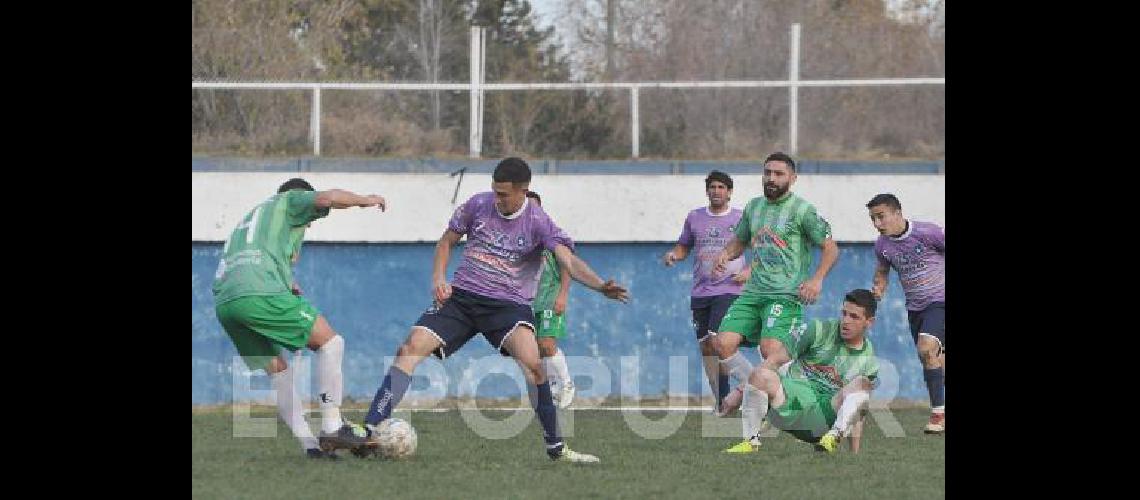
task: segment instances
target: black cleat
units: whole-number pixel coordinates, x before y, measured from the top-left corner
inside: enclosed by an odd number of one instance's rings
[[[306,456],[311,459],[322,459],[337,460],[340,458],[333,452],[326,452],[320,449],[316,448],[306,449]]]
[[[371,431],[362,425],[345,422],[335,433],[326,433],[322,431],[319,438],[320,449],[326,452],[333,452],[338,449],[355,450],[370,445]]]

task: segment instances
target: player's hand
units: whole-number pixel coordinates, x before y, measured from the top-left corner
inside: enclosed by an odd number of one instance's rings
[[[614,280],[610,279],[603,284],[600,290],[606,297],[624,303],[628,303],[629,299],[628,291],[623,287],[617,284]]]
[[[712,276],[718,276],[726,272],[727,268],[727,264],[729,260],[725,254],[723,252],[719,253],[713,262]]]
[[[291,285],[291,293],[296,296],[301,296],[302,294],[302,289],[295,283]]]
[[[745,283],[748,279],[744,273],[738,273],[732,276],[732,281],[736,284],[741,285]]]
[[[813,304],[820,294],[822,287],[822,280],[813,279],[804,282],[798,287],[799,296],[802,302],[806,304]]]
[[[385,211],[386,207],[386,200],[382,196],[376,195],[369,195],[366,197],[368,200],[366,206],[378,206],[381,211]]]
[[[667,267],[672,267],[677,261],[676,255],[671,251],[665,254],[663,258],[664,265]]]
[[[564,294],[560,294],[555,298],[553,309],[555,314],[560,315],[564,314],[567,304],[567,298]]]
[[[450,284],[442,280],[437,282],[433,288],[433,294],[435,299],[442,305],[452,294],[452,288]]]

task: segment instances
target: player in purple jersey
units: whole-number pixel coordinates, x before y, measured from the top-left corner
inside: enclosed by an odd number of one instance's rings
[[[945,342],[945,239],[943,229],[934,223],[906,220],[902,214],[900,201],[893,194],[878,194],[867,204],[872,222],[880,234],[874,246],[877,261],[872,290],[876,297],[881,299],[887,287],[890,269],[896,270],[905,295],[911,333],[924,369],[923,373],[932,405],[932,414],[923,432],[935,434],[943,433],[945,428],[945,393],[944,388]]]
[[[532,301],[536,292],[544,249],[553,251],[559,266],[569,270],[572,278],[614,300],[628,301],[628,292],[612,280],[604,281],[583,261],[572,253],[574,241],[556,225],[537,203],[529,203],[526,195],[531,177],[530,167],[521,159],[512,157],[500,161],[493,173],[492,191],[475,194],[456,210],[436,247],[433,265],[433,303],[420,317],[397,352],[397,357],[370,405],[365,424],[372,430],[388,417],[408,389],[411,375],[420,361],[430,354],[445,360],[478,333],[504,355],[513,357],[523,369],[531,402],[543,428],[547,454],[555,461],[586,463],[598,462],[598,457],[570,450],[564,443],[558,430],[556,409],[536,342]],[[462,261],[449,284],[446,278],[446,270],[451,248],[464,235],[468,236]]]
[[[727,273],[716,275],[712,273],[714,260],[732,238],[743,211],[729,206],[734,182],[728,174],[714,170],[705,178],[705,190],[710,204],[690,211],[685,220],[682,231],[673,249],[664,256],[664,264],[669,268],[694,251],[693,280],[690,303],[692,319],[708,382],[715,396],[714,414],[723,417],[722,404],[730,389],[727,370],[720,366],[714,344],[708,341],[716,335],[723,317],[751,275],[751,271],[742,255],[729,263]]]

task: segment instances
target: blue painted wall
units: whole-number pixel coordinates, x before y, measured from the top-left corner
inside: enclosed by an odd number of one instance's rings
[[[633,244],[580,244],[579,253],[602,277],[612,277],[629,287],[634,300],[623,306],[577,284],[570,289],[568,337],[561,345],[573,375],[584,362],[575,356],[599,357],[613,374],[609,388],[580,386],[579,394],[585,397],[623,394],[657,396],[667,393],[697,394],[708,393],[691,324],[689,301],[691,259],[672,269],[663,268],[658,259],[673,245],[669,243],[641,243]],[[395,350],[428,303],[433,244],[306,244],[295,274],[309,300],[322,311],[347,343],[344,365],[345,396],[369,400],[386,371]],[[232,358],[237,353],[214,316],[210,286],[220,256],[221,243],[192,243],[192,404],[209,404],[252,398],[240,384],[235,392]],[[927,400],[920,367],[908,329],[902,292],[893,273],[887,299],[881,306],[871,336],[881,362],[885,365],[883,385],[875,397]],[[841,244],[841,257],[826,282],[820,302],[805,309],[806,317],[836,317],[844,292],[857,287],[869,288],[875,263],[870,244]],[[461,388],[461,373],[474,362],[490,363],[511,374],[518,372],[510,361],[502,358],[479,337],[441,365],[448,375],[448,395],[473,393],[471,387]],[[474,391],[480,397],[521,397],[519,386],[506,375],[494,375],[484,378]],[[639,356],[636,392],[628,384],[623,392],[621,379],[633,380],[635,373],[622,369],[621,356]],[[670,356],[686,356],[687,373],[667,371]],[[252,390],[266,390],[270,386],[264,376],[252,377]],[[417,377],[412,390],[420,390],[429,385],[425,377]],[[449,274],[458,264],[461,248],[454,249]],[[752,351],[747,353],[754,363],[759,359]]]

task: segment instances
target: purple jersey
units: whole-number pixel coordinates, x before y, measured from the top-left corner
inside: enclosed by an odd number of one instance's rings
[[[945,302],[945,239],[943,231],[937,224],[917,221],[908,221],[909,225],[906,231],[898,237],[880,235],[875,243],[874,250],[881,267],[892,267],[897,271],[906,299],[906,309],[913,311],[923,310],[933,302]]]
[[[741,209],[733,208],[719,215],[712,214],[706,206],[692,210],[687,216],[682,231],[677,243],[689,247],[693,256],[693,283],[691,297],[704,297],[727,294],[740,294],[744,284],[737,284],[732,280],[732,276],[741,272],[746,268],[743,254],[726,265],[726,272],[716,277],[712,276],[715,259],[735,236],[735,229],[742,216]]]
[[[538,204],[530,204],[528,197],[520,210],[508,217],[501,214],[495,206],[495,192],[484,192],[474,195],[455,211],[447,229],[468,237],[462,260],[453,278],[454,287],[491,298],[509,301],[530,306],[535,295],[542,263],[542,249],[553,250],[559,243],[573,250],[575,244],[549,217]]]

